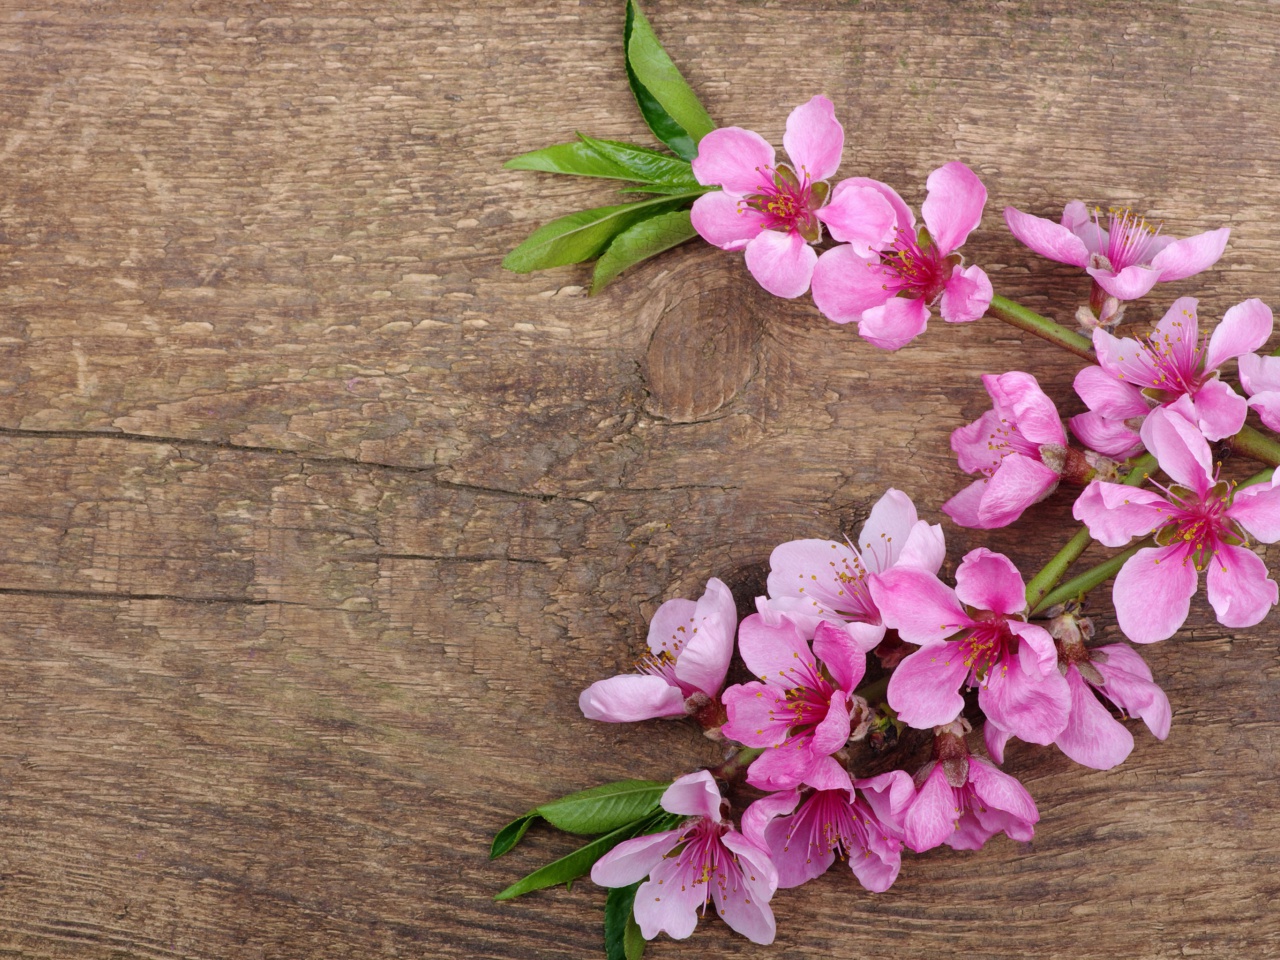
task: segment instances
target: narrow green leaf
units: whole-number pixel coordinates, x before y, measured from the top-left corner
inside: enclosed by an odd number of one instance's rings
[[[690,160],[696,155],[696,143],[716,126],[708,113],[665,51],[644,14],[633,0],[628,0],[624,33],[628,76],[641,111],[654,133],[678,154]]]
[[[637,180],[628,169],[610,159],[607,154],[594,148],[581,140],[551,146],[520,155],[509,160],[504,165],[505,169],[526,170],[625,180]]]
[[[689,190],[696,190],[701,188],[687,160],[628,144],[595,139],[579,133],[580,140],[600,156],[628,172],[630,179],[645,183],[679,186]]]
[[[619,192],[625,194],[640,194],[663,195],[688,194],[693,192],[686,187],[655,184],[646,184],[628,187],[619,188]],[[717,187],[702,187],[700,193],[707,193],[720,188]]]
[[[662,212],[700,194],[689,192],[632,203],[602,207],[578,212],[552,221],[539,228],[505,258],[502,265],[507,269],[520,273],[589,260],[599,255],[614,236],[638,221],[656,212]]]
[[[536,811],[531,811],[503,827],[495,836],[491,846],[490,859],[495,859],[510,851],[518,844],[533,821],[539,817]]]
[[[643,954],[645,943],[634,917],[634,902],[637,890],[643,880],[629,886],[610,889],[606,898],[604,928],[606,960],[640,960]]]
[[[585,790],[539,806],[535,811],[553,825],[564,831],[580,834],[595,834],[604,833],[634,822],[650,814],[657,809],[661,796],[670,785],[670,781],[625,780]]]
[[[615,846],[623,841],[650,831],[646,829],[658,818],[651,816],[636,822],[627,824],[593,840],[584,846],[561,858],[534,871],[496,895],[494,899],[499,901],[511,899],[533,891],[562,883],[568,883],[588,873],[596,861]]]
[[[596,262],[590,294],[596,294],[624,270],[696,236],[696,232],[691,224],[691,213],[687,209],[658,214],[640,221],[616,236]]]

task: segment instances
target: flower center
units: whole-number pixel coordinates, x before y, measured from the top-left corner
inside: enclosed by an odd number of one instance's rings
[[[1041,459],[1039,447],[1025,439],[1014,425],[1010,424],[1006,418],[1001,418],[999,425],[988,434],[987,447],[993,458],[990,464],[981,468],[981,472],[988,477],[992,476],[999,467],[1005,457],[1014,453],[1020,453],[1036,459]]]
[[[1135,214],[1129,208],[1109,208],[1108,213],[1108,242],[1106,248],[1106,256],[1113,271],[1119,272],[1129,266],[1148,263],[1154,254],[1152,248],[1163,224],[1152,227],[1145,218]],[[1101,208],[1094,208],[1094,222],[1100,234],[1102,229],[1100,222]]]
[[[926,230],[922,229],[917,233],[897,226],[892,248],[881,253],[881,264],[884,280],[883,288],[893,294],[911,298],[921,298],[931,305],[940,297],[954,265],[959,262],[959,256],[943,257]]]
[[[826,202],[830,186],[824,181],[812,183],[806,170],[800,176],[786,164],[780,164],[773,168],[757,168],[762,177],[756,192],[740,200],[740,209],[751,208],[763,215],[762,229],[771,229],[785,232],[796,231],[810,243],[817,242],[821,237],[821,225],[814,212]]]
[[[1157,545],[1167,546],[1179,543],[1185,544],[1188,549],[1187,557],[1198,571],[1204,571],[1223,545],[1245,545],[1250,539],[1240,526],[1226,514],[1235,488],[1234,482],[1218,481],[1215,471],[1214,484],[1202,499],[1192,490],[1176,485],[1166,488],[1154,483],[1167,497],[1171,507],[1169,520],[1155,534]]]
[[[815,727],[826,718],[835,689],[818,668],[815,661],[805,661],[797,658],[796,665],[783,672],[783,680],[796,684],[785,691],[785,704],[778,704],[775,710],[781,711],[781,715],[771,710],[769,719],[787,724],[789,737],[797,737],[812,733]]]
[[[960,641],[960,653],[966,666],[970,671],[971,682],[988,683],[993,669],[1008,670],[1003,662],[1008,655],[1013,637],[1004,619],[1000,617],[979,623],[966,638]]]

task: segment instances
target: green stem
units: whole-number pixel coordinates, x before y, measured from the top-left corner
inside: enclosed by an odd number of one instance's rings
[[[1091,343],[1088,339],[1033,311],[1013,301],[998,295],[994,295],[986,314],[1056,344],[1090,362],[1096,362]]]
[[[1269,482],[1272,478],[1274,471],[1273,469],[1267,469],[1252,476],[1238,485],[1237,490],[1246,488],[1260,483]]]
[[[1069,568],[1081,555],[1093,540],[1085,526],[1035,575],[1028,585],[1026,595],[1028,605],[1034,612],[1048,605],[1043,602]],[[1132,463],[1131,469],[1122,483],[1131,486],[1139,486],[1157,465],[1155,458],[1149,454],[1144,455]]]
[[[1280,466],[1280,442],[1252,427],[1246,425],[1236,434],[1225,441],[1226,445],[1234,452],[1274,467]]]
[[[1042,600],[1032,612],[1036,613],[1062,602],[1082,596],[1090,590],[1114,576],[1120,570],[1124,563],[1140,550],[1154,544],[1153,538],[1147,538],[1104,562],[1087,570],[1051,592]]]

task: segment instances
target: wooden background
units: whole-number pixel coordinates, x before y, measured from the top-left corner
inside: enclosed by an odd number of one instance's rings
[[[505,860],[486,862],[491,833],[535,802],[625,775],[670,777],[718,760],[717,748],[684,724],[599,725],[580,718],[576,693],[634,660],[654,608],[721,575],[747,603],[776,542],[853,531],[887,484],[907,490],[930,516],[960,483],[946,437],[984,407],[979,374],[1028,368],[1074,412],[1072,358],[990,321],[933,329],[909,350],[885,355],[801,303],[772,300],[749,281],[739,257],[692,244],[637,270],[591,301],[581,267],[516,277],[498,261],[540,221],[616,197],[606,184],[501,170],[506,157],[584,132],[650,143],[621,73],[621,0],[267,2],[2,1],[0,5],[0,671],[0,956],[54,958],[600,958],[602,891],[587,883],[496,905],[490,895],[575,842],[541,829]],[[1068,199],[1132,204],[1180,235],[1228,223],[1233,239],[1219,268],[1162,289],[1131,316],[1148,319],[1175,295],[1198,294],[1209,318],[1249,295],[1280,303],[1279,6],[1263,2],[647,2],[654,26],[715,117],[779,139],[788,109],[823,91],[848,130],[843,174],[886,178],[917,204],[929,169],[958,157],[989,186],[990,211],[967,249],[1005,294],[1066,319],[1087,291],[1079,272],[1035,258],[1008,237],[998,212],[1007,203],[1054,215]],[[708,918],[690,941],[652,943],[650,958],[1280,957],[1277,619],[1245,633],[1218,627],[1201,598],[1179,638],[1145,650],[1176,711],[1166,744],[1139,731],[1133,757],[1114,772],[1084,771],[1053,750],[1015,745],[1006,766],[1029,785],[1044,816],[1033,843],[908,857],[891,893],[869,896],[842,869],[776,900],[778,943],[759,949]],[[1065,497],[992,536],[947,527],[952,557],[987,543],[1032,568],[1064,540]]]

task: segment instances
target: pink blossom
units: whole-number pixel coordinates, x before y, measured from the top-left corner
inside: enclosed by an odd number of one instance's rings
[[[1089,526],[1090,535],[1108,547],[1124,546],[1133,538],[1155,533],[1156,546],[1140,549],[1124,565],[1114,581],[1113,601],[1121,631],[1133,642],[1148,643],[1170,638],[1185,621],[1202,570],[1207,570],[1207,594],[1219,622],[1228,627],[1246,627],[1259,623],[1277,600],[1277,584],[1268,578],[1265,563],[1248,547],[1250,534],[1265,544],[1280,540],[1280,477],[1242,489],[1218,479],[1208,443],[1187,416],[1194,414],[1186,397],[1170,408],[1153,410],[1142,426],[1141,438],[1173,485],[1152,491],[1095,480],[1074,504],[1073,516]]]
[[[833,206],[842,203],[844,191],[876,191],[888,201],[894,214],[891,241],[862,250],[857,244],[841,244],[820,255],[813,276],[813,297],[823,315],[838,323],[858,322],[860,335],[874,345],[891,350],[899,349],[924,331],[932,307],[938,307],[947,322],[968,322],[982,317],[994,293],[986,273],[976,266],[963,267],[963,258],[956,253],[972,230],[978,226],[986,199],[986,190],[975,174],[961,162],[951,162],[933,171],[927,179],[928,196],[920,209],[927,229],[917,231],[915,217],[900,196],[884,183],[860,177],[840,182],[833,193]]]
[[[871,590],[889,627],[897,629],[903,640],[923,646],[900,663],[889,679],[887,700],[902,722],[923,729],[956,721],[965,705],[959,689],[966,684],[979,686],[978,700],[983,712],[1003,729],[1031,743],[1051,744],[1067,723],[1071,694],[1057,667],[1057,652],[1052,638],[1043,627],[1024,621],[1027,606],[1023,579],[1009,558],[981,547],[966,555],[957,570],[954,591],[932,574],[901,566],[874,579]]]
[[[765,790],[789,789],[816,775],[815,770],[837,763],[829,756],[848,743],[852,727],[851,720],[866,706],[853,693],[865,673],[866,655],[845,630],[825,621],[818,623],[811,649],[797,625],[784,615],[772,626],[758,613],[744,619],[739,634],[739,652],[747,667],[762,680],[728,688],[722,697],[729,720],[722,726],[723,735],[747,746],[768,748],[749,767],[748,783]]]
[[[691,817],[676,829],[624,841],[596,862],[590,876],[600,886],[625,887],[649,877],[637,890],[633,913],[645,939],[652,939],[662,931],[676,939],[686,939],[696,927],[698,910],[714,899],[718,913],[730,927],[760,945],[773,942],[776,926],[769,903],[778,885],[778,875],[765,850],[752,843],[722,817],[722,798],[712,775],[704,770],[676,779],[661,797],[661,806],[668,812]]]
[[[962,526],[989,530],[1015,522],[1028,507],[1050,495],[1056,489],[1068,454],[1066,434],[1053,401],[1044,394],[1032,374],[1012,372],[997,376],[985,375],[982,379],[994,405],[980,419],[951,433],[951,445],[965,473],[980,473],[984,476],[945,503],[941,509]]]
[[[836,240],[849,241],[864,250],[891,237],[894,215],[888,203],[875,191],[858,188],[827,203],[830,192],[829,179],[839,167],[845,135],[828,98],[818,96],[791,111],[783,141],[790,163],[775,163],[775,149],[756,132],[733,126],[714,130],[703,138],[691,167],[698,182],[723,188],[699,197],[692,206],[692,225],[705,240],[726,250],[744,249],[747,267],[764,289],[779,297],[794,298],[808,290],[818,256],[812,246],[822,238],[822,223],[826,223]]]
[[[1101,224],[1102,210],[1095,208],[1091,217],[1084,203],[1074,200],[1066,205],[1060,224],[1007,207],[1004,212],[1007,225],[1016,238],[1037,253],[1054,260],[1083,268],[1107,294],[1121,300],[1135,300],[1149,292],[1156,283],[1186,278],[1207,269],[1221,257],[1230,229],[1222,228],[1181,240],[1165,235],[1128,209],[1108,210],[1106,228]]]
[[[712,577],[698,602],[677,598],[663,603],[652,619],[648,634],[649,654],[637,664],[641,673],[621,675],[596,682],[580,694],[579,705],[586,718],[610,722],[626,722],[665,717],[683,717],[717,697],[723,684],[732,655],[737,616],[733,595],[721,580]]]
[[[817,539],[796,540],[777,546],[771,554],[767,587],[769,598],[757,598],[758,609],[768,623],[776,623],[779,615],[785,614],[810,638],[820,621],[841,623],[863,650],[869,651],[883,639],[886,629],[868,587],[870,578],[903,563],[936,573],[945,558],[945,543],[941,527],[919,520],[915,506],[906,494],[891,487],[873,507],[858,537],[857,545]]]
[[[755,802],[743,816],[743,833],[754,842],[768,850],[778,872],[780,889],[796,887],[825,873],[838,856],[847,863],[862,886],[873,892],[883,892],[893,885],[901,865],[901,829],[890,817],[882,822],[880,811],[888,810],[890,795],[909,795],[914,792],[909,776],[901,770],[858,782],[858,791],[845,770],[837,765],[829,776],[803,786],[815,788],[804,792],[799,787],[773,794]]]
[[[1248,405],[1257,411],[1263,423],[1272,430],[1280,433],[1280,356],[1261,356],[1255,353],[1246,353],[1239,358],[1239,373],[1242,386],[1249,397]]]
[[[1219,368],[1228,360],[1257,349],[1269,338],[1273,324],[1272,311],[1261,301],[1253,298],[1229,308],[1209,338],[1199,336],[1195,298],[1181,298],[1175,302],[1148,338],[1118,338],[1102,329],[1094,330],[1093,341],[1099,366],[1083,368],[1075,379],[1075,389],[1091,411],[1071,418],[1071,430],[1088,446],[1109,456],[1129,456],[1141,449],[1137,428],[1152,406],[1167,406],[1185,396],[1192,402],[1189,417],[1209,440],[1219,440],[1240,431],[1247,414],[1247,402],[1219,378]]]
[[[1142,718],[1154,735],[1161,740],[1167,737],[1171,721],[1171,708],[1167,697],[1161,688],[1153,682],[1150,669],[1138,654],[1121,643],[1081,651],[1063,663],[1072,696],[1071,713],[1066,727],[1055,742],[1062,752],[1077,763],[1097,769],[1109,769],[1123,762],[1131,752],[1134,744],[1132,735],[1099,700],[1099,696],[1131,715]]]

